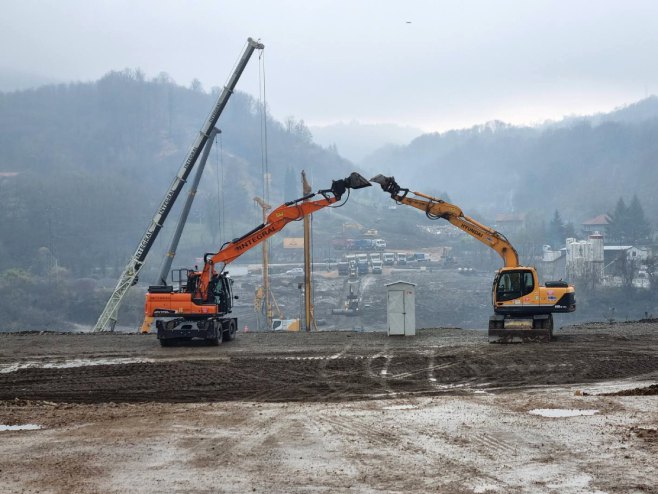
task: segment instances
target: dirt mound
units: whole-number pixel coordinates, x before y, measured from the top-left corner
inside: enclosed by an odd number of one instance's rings
[[[609,393],[602,393],[601,396],[643,396],[658,395],[658,384],[654,384],[647,387],[644,387],[632,389]]]

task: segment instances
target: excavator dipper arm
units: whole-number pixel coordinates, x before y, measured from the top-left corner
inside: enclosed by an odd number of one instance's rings
[[[464,214],[459,207],[437,198],[400,187],[393,177],[388,177],[381,175],[377,175],[370,180],[379,184],[385,192],[389,193],[396,202],[414,207],[424,212],[429,219],[436,219],[443,218],[497,252],[503,260],[506,267],[519,267],[519,258],[515,249],[503,234],[487,226]],[[408,197],[410,193],[415,197]]]

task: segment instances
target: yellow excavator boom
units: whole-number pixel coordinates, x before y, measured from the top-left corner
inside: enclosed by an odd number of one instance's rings
[[[395,181],[393,177],[386,177],[382,175],[378,175],[370,181],[380,184],[383,190],[389,193],[396,202],[414,207],[425,212],[429,219],[443,218],[497,252],[503,260],[506,267],[519,267],[519,257],[517,252],[506,237],[501,233],[464,214],[460,208],[443,200],[421,193],[401,188]],[[409,192],[416,197],[408,197]]]

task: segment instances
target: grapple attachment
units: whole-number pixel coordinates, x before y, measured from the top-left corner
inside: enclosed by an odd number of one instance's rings
[[[362,176],[356,172],[352,172],[349,176],[343,179],[337,180],[332,182],[332,186],[330,190],[336,197],[339,200],[347,189],[358,189],[367,187],[371,186],[370,182]],[[326,192],[328,191],[320,191],[320,193]]]
[[[352,172],[349,177],[343,179],[347,188],[354,189],[358,189],[367,187],[371,186],[370,182],[357,172]]]
[[[389,177],[379,174],[369,180],[372,182],[378,183],[386,193],[387,192],[390,193],[393,198],[396,195],[400,192],[401,188],[397,183],[393,176]]]

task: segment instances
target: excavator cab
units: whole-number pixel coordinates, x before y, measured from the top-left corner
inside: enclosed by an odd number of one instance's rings
[[[232,299],[233,301],[232,289],[233,279],[221,274],[216,274],[213,278],[212,282],[212,287],[209,287],[209,293],[214,298],[214,302],[218,307],[218,313],[226,314],[232,312]]]
[[[535,282],[533,272],[528,269],[517,269],[513,270],[499,272],[494,281],[494,307],[497,302],[504,302],[522,298],[531,295],[535,288]]]

